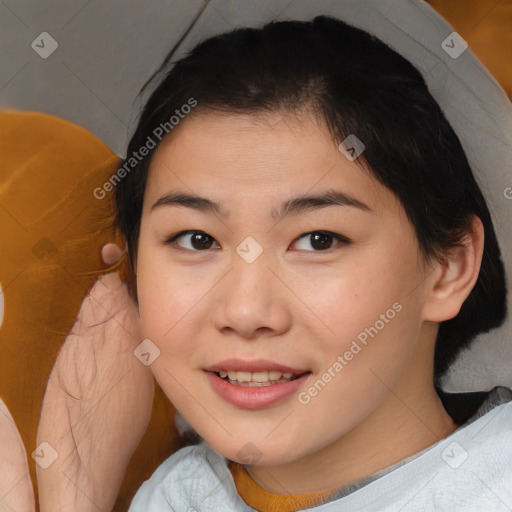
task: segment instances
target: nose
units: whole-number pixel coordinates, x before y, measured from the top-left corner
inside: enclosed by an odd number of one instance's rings
[[[213,323],[216,329],[224,333],[250,340],[263,337],[271,337],[281,335],[290,328],[292,315],[289,307],[291,294],[279,272],[272,268],[272,263],[263,254],[250,263],[237,254],[234,258],[233,265],[218,291],[221,298],[213,312]]]

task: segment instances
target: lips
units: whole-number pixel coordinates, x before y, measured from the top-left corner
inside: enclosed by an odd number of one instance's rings
[[[222,371],[250,372],[277,371],[283,373],[291,373],[295,375],[300,375],[309,371],[308,369],[295,368],[271,361],[262,359],[250,360],[232,359],[228,359],[219,362],[204,369],[207,371],[218,373]]]
[[[215,392],[226,401],[239,408],[246,409],[260,409],[274,406],[297,392],[310,379],[312,372],[308,369],[293,367],[272,361],[263,359],[245,360],[233,358],[220,361],[204,369],[208,381]]]
[[[251,383],[232,383],[220,377],[217,372],[211,371],[205,371],[206,377],[212,389],[225,401],[238,408],[251,410],[262,409],[275,406],[291,397],[300,391],[307,383],[311,377],[311,372],[305,372],[298,376],[284,382],[259,384]]]

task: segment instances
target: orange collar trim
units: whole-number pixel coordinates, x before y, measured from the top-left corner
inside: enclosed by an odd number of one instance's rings
[[[271,493],[265,490],[256,483],[241,465],[232,461],[228,461],[228,467],[232,476],[239,495],[249,506],[261,512],[293,512],[322,504],[327,496],[333,494],[332,490],[306,494],[292,495]]]

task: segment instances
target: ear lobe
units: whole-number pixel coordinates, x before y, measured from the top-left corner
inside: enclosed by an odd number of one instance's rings
[[[482,261],[484,242],[484,230],[482,222],[476,215],[472,215],[472,231],[467,234],[462,243],[464,245],[451,248],[447,253],[444,262],[439,264],[441,271],[435,273],[435,279],[429,292],[429,296],[425,304],[424,313],[424,319],[433,322],[440,322],[454,318],[459,312],[464,302],[469,295],[477,281]]]

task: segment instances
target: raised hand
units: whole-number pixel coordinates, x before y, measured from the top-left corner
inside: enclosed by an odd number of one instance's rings
[[[83,302],[75,324],[60,350],[49,379],[43,402],[37,438],[38,447],[42,447],[47,461],[55,459],[47,468],[38,463],[37,476],[41,512],[72,511],[77,512],[110,511],[114,504],[127,466],[148,425],[151,413],[154,390],[154,380],[150,370],[135,357],[134,350],[142,341],[137,308],[126,287],[115,272],[99,278]]]

